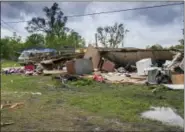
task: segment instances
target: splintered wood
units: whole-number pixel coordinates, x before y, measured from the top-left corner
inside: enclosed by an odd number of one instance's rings
[[[7,104],[1,104],[1,110],[4,108],[8,108],[12,109],[20,107],[24,105],[25,104],[21,102],[21,103]]]
[[[9,122],[5,123],[1,122],[1,127],[14,124],[14,122]]]

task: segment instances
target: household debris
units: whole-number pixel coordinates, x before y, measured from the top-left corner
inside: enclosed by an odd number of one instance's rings
[[[91,60],[89,59],[78,59],[70,61],[69,61],[66,63],[67,71],[69,74],[76,74],[78,75],[89,74],[93,72],[93,65]]]
[[[14,122],[7,122],[5,123],[1,122],[1,127],[4,127],[5,126],[14,124]]]
[[[159,67],[163,65],[160,64],[162,64],[167,60],[172,60],[174,55],[177,53],[172,52],[169,50],[152,50],[146,49],[128,48],[95,48],[91,46],[89,46],[87,52],[86,51],[85,55],[89,53],[90,52],[94,51],[99,52],[100,56],[116,64],[120,67],[120,66],[124,66],[124,68],[127,64],[132,65],[136,65],[136,62],[143,59],[150,58],[151,58],[152,62],[156,62],[157,63]]]
[[[64,84],[68,81],[75,81],[79,79],[79,76],[72,75],[68,74],[64,74],[64,75],[53,76],[52,79],[52,80],[55,79],[59,80]]]
[[[163,63],[163,67],[168,68],[166,67],[172,63],[172,61],[168,60],[166,60],[164,64]]]
[[[10,109],[11,109],[22,106],[25,104],[23,103],[14,103],[16,104],[12,104],[10,107]]]
[[[141,116],[143,118],[151,119],[152,120],[156,120],[160,121],[165,124],[174,126],[178,126],[183,128],[184,126],[184,122],[183,118],[175,113],[171,108],[167,107],[151,107],[151,110],[147,111],[142,113]]]
[[[151,58],[146,58],[148,59],[143,59],[139,61],[136,62],[137,71],[138,75],[147,75],[148,74],[145,70],[146,68],[150,68],[152,65],[152,63]]]
[[[1,109],[10,107],[12,105],[10,104],[3,104],[5,105],[1,104]]]
[[[126,69],[123,67],[119,67],[116,71],[120,73],[127,73]]]
[[[42,95],[42,93],[40,92],[20,92],[14,91],[16,92],[9,92],[1,93],[2,95],[6,95],[17,94],[21,95],[22,94],[27,94],[38,95]]]
[[[164,86],[170,89],[175,90],[184,90],[184,84],[163,84]]]
[[[44,69],[44,67],[39,63],[36,67],[36,71],[38,74],[42,74]]]
[[[85,59],[91,59],[93,64],[93,68],[95,69],[99,69],[99,65],[101,58],[100,52],[95,48],[91,45],[89,45],[86,52],[84,56]]]
[[[184,84],[184,74],[175,74],[175,73],[171,75],[172,83],[175,84]]]
[[[107,60],[104,60],[103,64],[101,69],[104,71],[110,72],[114,72],[115,66],[116,65],[112,62]]]
[[[178,61],[182,60],[182,53],[177,53],[174,57],[170,64],[166,67],[169,68],[173,68],[173,65],[177,63],[178,63]]]
[[[61,70],[43,70],[43,75],[47,75],[60,74],[66,74],[68,72]]]
[[[184,72],[184,57],[179,66]]]
[[[2,73],[7,74],[5,75],[16,73],[24,73],[24,67],[9,67],[5,68],[2,68]]]
[[[123,83],[138,84],[144,84],[146,80],[146,78],[142,77],[144,78],[139,78],[135,77],[135,74],[130,74],[130,77],[126,76],[125,74],[115,73],[110,73],[106,74],[108,73],[103,73],[101,74],[107,83]]]
[[[93,77],[93,81],[94,80],[98,82],[104,82],[104,80],[103,76],[99,74],[95,74]]]
[[[13,108],[19,107],[24,105],[24,103],[20,102],[21,103],[8,104],[1,104],[1,109],[6,108],[15,109]]]
[[[109,48],[96,48],[91,45],[89,45],[84,55],[81,48],[78,52],[73,51],[71,52],[65,51],[65,50],[54,56],[47,54],[48,57],[43,57],[45,58],[39,61],[34,61],[26,64],[22,70],[17,72],[19,73],[27,75],[52,75],[56,74],[63,75],[69,75],[78,76],[78,78],[90,78],[94,80],[99,82],[116,83],[121,83],[144,84],[144,83],[151,84],[183,84],[184,72],[183,68],[184,58],[183,54],[180,52],[174,52],[167,50],[154,50],[131,48],[113,48],[115,49]],[[12,70],[3,72],[7,74],[18,73]]]
[[[145,69],[148,73],[147,79],[147,83],[152,84],[159,84],[163,83],[168,84],[166,83],[171,83],[170,73],[167,72],[167,69],[166,71],[161,69],[161,68],[156,67],[153,67]]]

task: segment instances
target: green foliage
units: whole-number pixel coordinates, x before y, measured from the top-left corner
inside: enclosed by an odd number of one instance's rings
[[[153,94],[152,90],[147,87],[148,86],[130,85],[119,85],[115,86],[110,84],[97,84],[93,83],[90,85],[86,86],[82,86],[78,88],[79,90],[80,88],[82,97],[77,94],[69,98],[70,104],[100,115],[102,115],[106,117],[116,117],[124,121],[134,122],[143,121],[140,117],[140,114],[146,110],[147,110],[152,106],[156,106],[161,107],[159,106],[168,107],[172,107],[177,109],[179,113],[180,113],[182,117],[184,112],[183,106],[184,108],[183,102],[179,100],[182,99],[184,95],[179,91],[172,91],[165,89],[161,88],[159,92],[158,91],[156,95]]]
[[[150,49],[157,50],[164,49],[177,50],[184,50],[184,39],[180,39],[179,42],[181,44],[174,45],[176,46],[171,46],[168,48],[163,48],[160,44],[156,44],[151,46],[147,46],[146,49]]]
[[[26,28],[28,32],[32,32],[31,33],[40,31],[45,33],[46,35],[45,40],[46,44],[45,46],[49,48],[53,48],[58,49],[62,48],[63,46],[67,46],[80,47],[84,46],[84,41],[80,35],[78,33],[67,27],[66,28],[67,18],[64,14],[59,7],[60,6],[56,3],[54,3],[50,8],[46,7],[43,8],[43,10],[46,16],[46,19],[41,17],[36,17],[32,18],[32,20],[28,22],[28,26]]]
[[[20,66],[16,61],[4,60],[1,62],[1,67],[3,68],[15,66]]]
[[[26,48],[33,48],[37,47],[44,48],[45,47],[45,43],[44,36],[41,34],[30,34],[32,35],[28,36],[24,45]]]
[[[179,42],[180,44],[173,46],[172,46],[168,49],[175,50],[184,50],[184,39],[183,39],[179,40]]]
[[[87,79],[80,79],[80,80],[72,82],[70,83],[73,85],[77,87],[82,86],[87,86],[93,84],[93,80]]]
[[[14,33],[13,37],[9,37],[1,38],[1,58],[6,59],[16,59],[16,58],[19,54],[16,53],[24,48],[24,43],[21,42],[21,37],[16,35],[16,33]]]
[[[123,40],[125,36],[128,31],[129,30],[125,29],[124,25],[122,24],[115,23],[113,26],[99,27],[97,29],[97,37],[98,39],[104,47],[117,48],[119,45],[120,44],[122,43],[122,47],[123,45]]]
[[[148,49],[159,50],[163,49],[163,48],[160,44],[156,44],[154,45],[145,47]]]
[[[72,31],[67,34],[65,38],[57,38],[56,36],[47,34],[45,38],[46,42],[46,47],[51,48],[59,49],[63,47],[63,46],[76,47],[76,48],[83,47],[85,46],[85,42],[83,38],[82,40],[82,37],[76,32]]]
[[[184,39],[180,39],[180,41],[179,39],[180,45],[184,45]]]
[[[9,37],[1,38],[1,58],[6,59],[14,59],[18,57],[20,55],[16,52],[20,52],[25,49],[34,48],[53,48],[59,50],[65,46],[73,47],[77,48],[84,47],[85,45],[85,41],[80,35],[80,34],[73,30],[67,27],[66,28],[67,18],[64,14],[59,7],[58,3],[54,3],[50,8],[48,7],[44,7],[43,10],[44,14],[45,12],[45,17],[36,17],[32,18],[32,20],[28,22],[28,24],[26,28],[29,33],[33,33],[31,35],[27,37],[25,43],[21,42],[21,37],[16,35],[16,33],[13,34],[13,37]],[[38,32],[42,32],[43,33],[38,33]]]
[[[66,27],[65,26],[67,21],[67,17],[63,15],[65,14],[60,10],[58,3],[54,3],[50,8],[48,7],[44,7],[43,10],[45,14],[46,18],[47,19],[40,17],[36,17],[32,18],[32,20],[28,22],[28,26],[25,28],[29,31],[27,32],[32,32],[30,33],[41,31],[46,33],[47,34],[57,35],[57,37],[65,37],[65,32],[69,31],[70,30]]]

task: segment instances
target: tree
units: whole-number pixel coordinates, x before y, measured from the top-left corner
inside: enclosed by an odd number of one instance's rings
[[[154,44],[156,45],[148,46],[145,48],[147,49],[160,50],[164,48],[159,44]]]
[[[0,42],[1,46],[1,58],[6,59],[8,59],[10,57],[9,52],[11,52],[10,47],[11,49],[10,44],[10,38],[8,37],[4,37],[6,38],[1,38],[1,44]]]
[[[179,42],[181,44],[178,44],[174,46],[169,47],[169,49],[174,50],[184,50],[184,39],[180,39]]]
[[[17,35],[14,31],[13,36],[14,37],[7,37],[7,36],[3,38],[1,38],[1,44],[0,42],[1,46],[1,57],[4,59],[16,59],[18,56],[17,52],[23,49],[24,47],[24,43],[21,42],[21,38],[22,37],[18,36]]]
[[[78,47],[82,44],[80,44],[83,40],[81,36],[76,32],[67,27],[66,28],[67,18],[64,14],[59,7],[60,6],[56,3],[54,3],[50,8],[46,7],[43,8],[44,13],[45,11],[46,19],[42,17],[36,17],[32,18],[32,20],[28,22],[28,26],[26,27],[27,31],[32,33],[40,31],[46,34],[45,39],[46,47],[51,48],[59,49],[67,45],[69,46],[74,45],[72,46],[76,45],[76,47]]]
[[[78,33],[73,30],[72,30],[68,36],[67,38],[68,40],[69,45],[76,47],[76,48],[83,47],[85,46],[85,42],[83,38],[78,34],[80,33]]]
[[[46,47],[50,48],[54,48],[59,50],[59,49],[64,47],[65,46],[80,48],[78,47],[84,47],[85,45],[85,41],[77,32],[71,31],[71,32],[67,34],[65,38],[57,38],[51,35],[46,35],[45,39],[46,41]]]
[[[179,39],[180,45],[184,45],[184,39],[180,39],[180,41]]]
[[[69,30],[70,29],[66,27],[67,18],[64,14],[59,7],[60,6],[56,3],[54,3],[50,8],[46,7],[43,8],[44,13],[45,11],[46,19],[41,17],[36,17],[32,18],[32,20],[28,22],[28,26],[25,28],[29,31],[27,32],[31,32],[31,33],[40,31],[45,33],[51,35],[57,36],[58,38],[63,37],[65,37],[65,32],[68,32]]]
[[[124,25],[122,24],[115,23],[114,26],[98,27],[97,30],[97,34],[98,42],[99,40],[101,44],[105,47],[117,48],[119,45],[120,44],[122,43],[122,47],[123,45],[123,41],[125,36],[128,31],[129,30],[125,29]]]
[[[44,48],[45,47],[45,43],[44,36],[42,34],[38,34],[34,33],[36,34],[31,34],[31,35],[27,37],[26,41],[24,46],[26,47],[24,48]]]

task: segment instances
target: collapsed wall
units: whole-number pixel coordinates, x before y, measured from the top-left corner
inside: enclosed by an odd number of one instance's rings
[[[174,55],[175,54],[168,50],[152,50],[129,48],[130,49],[125,48],[121,49],[119,48],[115,49],[105,48],[95,48],[91,45],[89,45],[85,54],[84,58],[91,58],[93,62],[93,65],[94,69],[98,68],[99,66],[100,61],[102,57],[109,60],[113,62],[117,65],[121,66],[125,66],[129,64],[130,65],[135,65],[137,61],[147,58],[151,58],[152,62],[154,62],[158,63],[162,65],[166,60],[172,60]]]
[[[161,63],[165,63],[166,60],[172,60],[174,55],[172,52],[168,51],[154,51],[148,50],[150,51],[144,50],[146,51],[142,50],[144,51],[137,50],[139,51],[128,51],[114,52],[110,52],[112,51],[101,53],[101,56],[117,64],[117,65],[126,66],[127,64],[134,65],[136,64],[136,62],[142,59],[148,58],[152,58],[151,59],[154,64],[155,62],[160,64]]]

